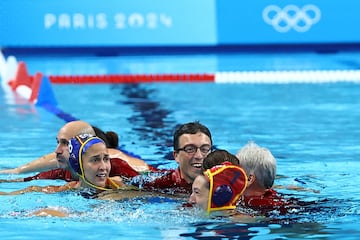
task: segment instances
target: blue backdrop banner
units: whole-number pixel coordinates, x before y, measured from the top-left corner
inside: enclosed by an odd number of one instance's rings
[[[360,21],[360,0],[225,0],[73,0],[6,0],[0,2],[0,47],[104,47],[111,46],[122,47],[133,46],[137,47],[148,46],[204,46],[258,44],[283,44],[360,43],[360,32],[357,25]]]
[[[1,12],[0,19],[0,46],[112,46],[175,45],[212,45],[216,44],[215,5],[214,0],[150,0],[50,0],[7,0],[0,3]]]
[[[218,0],[217,5],[217,14],[218,42],[222,44],[289,44],[320,43],[360,43],[360,32],[357,25],[360,21],[360,1],[356,0],[305,0],[264,0],[258,1]]]

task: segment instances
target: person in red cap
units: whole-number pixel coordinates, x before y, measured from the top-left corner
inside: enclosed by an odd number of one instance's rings
[[[241,167],[234,165],[229,162],[223,162],[222,165],[217,165],[207,170],[202,174],[196,177],[192,186],[192,193],[189,199],[189,203],[204,210],[208,213],[211,213],[215,211],[230,210],[234,210],[247,185],[247,179],[245,171]]]

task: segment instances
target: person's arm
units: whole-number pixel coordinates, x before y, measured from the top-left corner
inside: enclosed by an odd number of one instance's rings
[[[50,170],[56,168],[57,168],[57,166],[56,153],[52,152],[28,163],[18,167],[11,169],[0,170],[0,174],[21,174],[25,173],[38,172]]]
[[[75,181],[71,182],[70,182],[64,185],[58,186],[51,185],[49,186],[30,186],[24,189],[18,190],[11,192],[0,192],[0,195],[18,195],[30,192],[37,192],[50,193],[63,192],[71,189],[75,189],[79,188],[79,182]]]
[[[67,217],[69,214],[66,212],[55,209],[45,208],[44,209],[40,209],[29,214],[29,216],[35,216],[46,217],[50,216],[55,217]]]
[[[0,183],[5,183],[20,182],[24,182],[25,181],[24,178],[18,178],[14,179],[0,179]]]
[[[108,151],[111,158],[119,158],[127,162],[132,168],[138,172],[145,172],[149,171],[149,166],[144,160],[128,155],[120,150],[112,148],[108,148]]]
[[[274,185],[273,188],[280,189],[293,190],[301,192],[307,192],[320,193],[320,190],[311,189],[309,188],[305,188],[301,186],[291,185],[286,186],[278,185]]]
[[[0,179],[0,183],[22,182],[27,182],[35,180],[46,179],[50,179],[55,180],[59,179],[60,180],[64,180],[67,182],[75,181],[79,179],[77,178],[73,178],[70,171],[60,168],[56,169],[50,170],[49,171],[41,172],[35,175],[22,178],[8,179]]]

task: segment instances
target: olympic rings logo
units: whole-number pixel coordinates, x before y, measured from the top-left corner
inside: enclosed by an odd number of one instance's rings
[[[305,32],[309,30],[311,26],[315,24],[320,20],[321,16],[321,12],[319,8],[314,5],[311,4],[303,6],[302,9],[295,5],[287,5],[282,9],[275,5],[270,5],[266,7],[263,11],[262,16],[265,22],[273,27],[277,31],[282,33],[287,32],[292,29],[298,32]]]

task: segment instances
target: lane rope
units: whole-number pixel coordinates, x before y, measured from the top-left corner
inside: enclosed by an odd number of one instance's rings
[[[75,76],[55,75],[50,75],[49,78],[52,83],[57,84],[112,84],[140,83],[163,82],[203,82],[226,83],[275,83],[279,84],[296,83],[324,83],[347,82],[360,82],[360,70],[290,70],[288,71],[238,71],[220,72],[200,74],[130,74],[96,75],[79,75]]]

